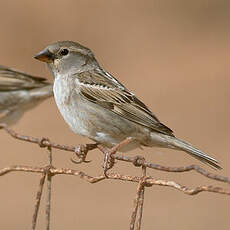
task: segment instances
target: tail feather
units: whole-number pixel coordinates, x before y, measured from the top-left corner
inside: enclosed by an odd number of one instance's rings
[[[216,169],[222,169],[217,160],[210,156],[206,154],[200,150],[194,147],[190,144],[186,142],[181,140],[174,137],[168,137],[167,140],[168,143],[175,148],[186,152],[190,154],[193,157],[205,163],[210,166],[214,167]]]

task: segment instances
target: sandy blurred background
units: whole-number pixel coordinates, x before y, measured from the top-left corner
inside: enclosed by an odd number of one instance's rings
[[[39,1],[23,0],[19,1],[3,0],[0,3],[1,46],[0,63],[30,73],[47,77],[52,80],[44,64],[35,60],[31,57],[48,44],[57,40],[74,40],[90,47],[103,67],[115,76],[138,96],[163,122],[174,130],[176,135],[194,144],[217,158],[222,163],[223,169],[219,174],[230,176],[229,151],[230,109],[229,104],[230,64],[230,2],[221,0],[211,1],[183,1],[93,0]],[[56,230],[69,229],[128,229],[131,211],[136,190],[136,184],[107,181],[92,185],[76,177],[57,176],[53,179],[52,214],[51,228]],[[197,229],[217,229],[228,230],[230,223],[230,201],[229,197],[205,192],[192,198],[170,188],[153,187],[146,190],[143,224],[143,229]],[[30,229],[35,198],[40,176],[22,173],[11,173],[0,178],[1,195],[0,200],[0,229]],[[72,133],[58,112],[53,99],[49,99],[31,112],[27,113],[14,129],[24,134],[40,137],[45,136],[58,143],[76,145],[90,141]],[[46,151],[33,144],[25,143],[13,139],[1,131],[1,155],[0,168],[13,164],[39,166],[47,165]],[[150,161],[169,166],[180,166],[192,164],[200,164],[210,171],[215,172],[182,152],[152,149],[140,152]],[[96,151],[89,154],[89,159],[93,160],[91,164],[75,165],[70,162],[71,153],[54,150],[54,166],[84,170],[91,175],[99,175],[102,171],[102,155]],[[195,173],[171,174],[148,170],[148,174],[163,179],[172,179],[189,186],[208,185],[222,185],[199,176]],[[140,175],[140,169],[136,169],[124,163],[118,163],[113,171],[135,175]],[[38,229],[44,229],[45,212],[43,203],[39,216]],[[130,155],[140,154],[139,150],[130,153]]]

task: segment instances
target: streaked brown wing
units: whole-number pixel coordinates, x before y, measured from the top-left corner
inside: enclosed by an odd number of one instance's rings
[[[109,84],[105,84],[105,80],[103,79],[102,83],[94,78],[93,83],[89,81],[84,82],[84,78],[85,77],[81,76],[81,95],[88,100],[101,106],[106,109],[108,109],[116,114],[125,118],[131,121],[144,126],[150,128],[155,131],[172,136],[173,136],[173,131],[166,126],[162,124],[150,110],[137,98],[133,94],[129,93],[126,89],[122,90],[122,88],[117,87],[115,88],[114,84]]]
[[[0,91],[23,90],[21,89],[31,89],[44,86],[45,85],[50,84],[46,82],[47,79],[41,77],[37,77],[21,72],[11,69],[7,67],[3,66],[0,65]]]

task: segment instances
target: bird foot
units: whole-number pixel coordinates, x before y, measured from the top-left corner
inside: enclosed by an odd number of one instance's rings
[[[108,150],[104,155],[104,160],[103,169],[105,177],[108,178],[107,171],[111,169],[114,165],[115,164],[115,160],[116,159],[112,158],[112,156],[114,153]]]
[[[72,162],[76,164],[79,164],[84,162],[85,163],[89,163],[92,161],[90,160],[86,160],[87,155],[89,151],[94,149],[97,148],[97,144],[89,144],[83,145],[82,144],[78,145],[75,149],[75,154],[78,159],[79,160],[76,160],[72,158],[71,159]]]

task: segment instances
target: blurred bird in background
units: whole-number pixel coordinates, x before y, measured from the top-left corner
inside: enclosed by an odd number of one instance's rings
[[[53,96],[53,84],[49,83],[45,78],[34,76],[0,65],[0,123],[4,123],[8,126],[15,124],[23,115],[27,111],[35,107],[45,100]]]

